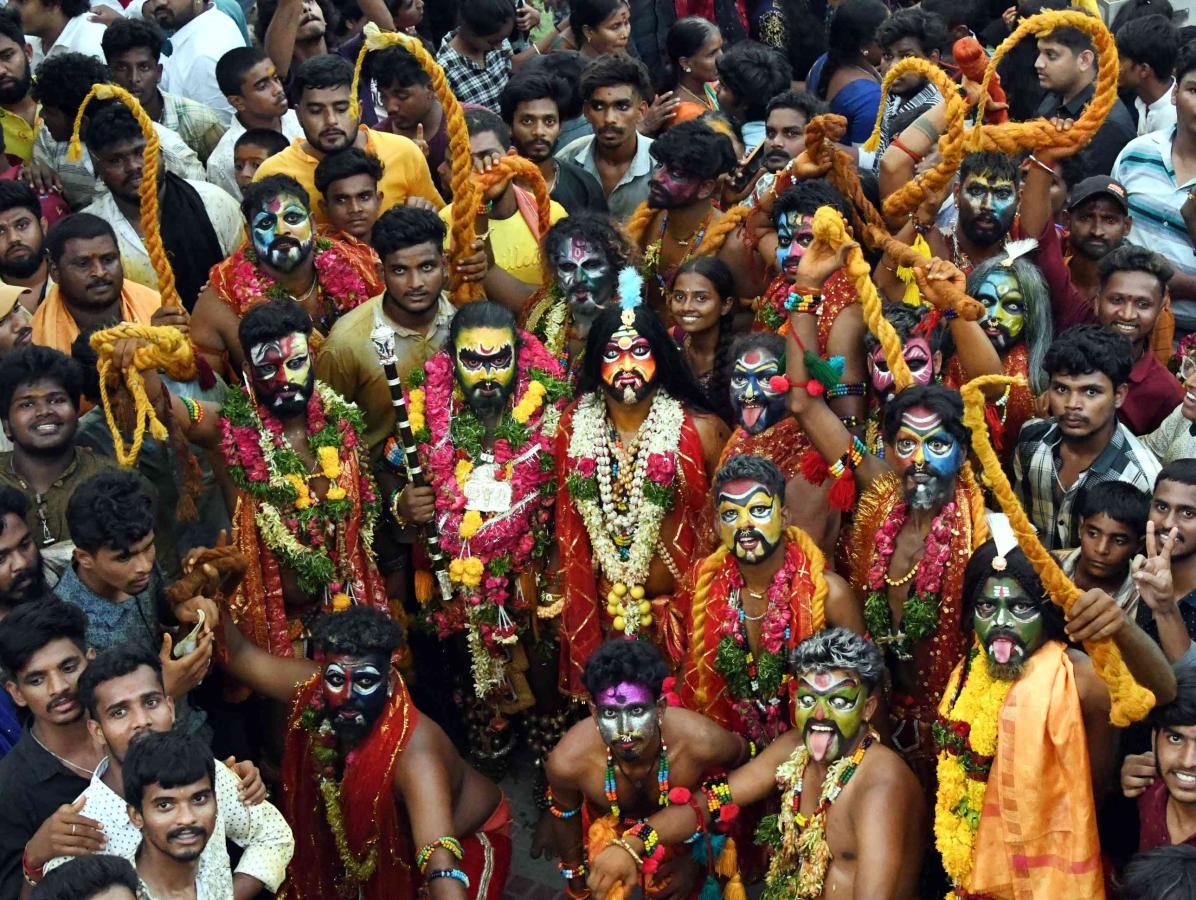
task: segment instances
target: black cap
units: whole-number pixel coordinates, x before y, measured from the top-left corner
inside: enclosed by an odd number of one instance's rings
[[[1127,191],[1121,183],[1106,175],[1095,175],[1084,179],[1072,188],[1067,209],[1071,211],[1081,204],[1097,196],[1104,195],[1110,197],[1128,216],[1129,210]]]

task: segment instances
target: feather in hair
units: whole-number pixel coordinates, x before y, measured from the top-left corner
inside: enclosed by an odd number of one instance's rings
[[[1027,238],[1025,239],[1007,242],[1004,248],[1005,252],[1005,256],[1001,261],[1001,265],[1008,267],[1012,265],[1017,259],[1035,250],[1038,246],[1038,241],[1034,238]]]

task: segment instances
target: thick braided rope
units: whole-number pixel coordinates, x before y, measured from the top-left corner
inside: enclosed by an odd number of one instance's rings
[[[120,465],[130,467],[136,465],[147,425],[155,439],[164,440],[168,435],[167,428],[159,419],[146,393],[142,370],[163,368],[172,377],[178,380],[190,380],[196,374],[193,348],[188,338],[177,328],[124,323],[93,333],[89,342],[98,355],[97,366],[102,407],[112,436],[116,458]],[[113,411],[108,388],[108,379],[112,374],[112,356],[117,342],[129,338],[140,338],[149,342],[136,351],[133,365],[123,372],[125,384],[135,404],[135,419],[133,441],[127,450]]]
[[[541,172],[536,164],[525,158],[517,156],[503,156],[490,171],[475,176],[480,195],[484,196],[485,191],[506,178],[515,177],[523,179],[529,183],[537,205],[540,233],[536,235],[537,240],[542,239],[551,225],[551,200],[546,183]]]
[[[813,586],[813,593],[810,600],[812,632],[816,633],[826,628],[825,604],[829,594],[829,587],[825,575],[827,567],[825,556],[819,547],[803,530],[796,526],[791,526],[785,530],[787,538],[799,546],[807,560]]]
[[[977,122],[983,123],[985,108],[989,99],[989,85],[1002,58],[1020,41],[1027,36],[1047,33],[1061,27],[1075,27],[1091,36],[1098,59],[1098,71],[1093,98],[1068,132],[1058,132],[1047,118],[1038,118],[1031,121],[976,125],[967,133],[968,150],[998,151],[1009,155],[1029,148],[1052,147],[1080,147],[1089,141],[1101,126],[1117,99],[1119,63],[1114,38],[1102,21],[1098,18],[1074,11],[1046,11],[1023,20],[1010,36],[995,50],[986,68],[977,109]]]
[[[68,149],[68,160],[77,161],[82,157],[81,129],[85,110],[91,100],[118,99],[128,107],[137,121],[145,138],[143,177],[139,189],[141,231],[144,244],[157,278],[159,292],[163,305],[181,308],[183,304],[177,292],[173,271],[162,241],[160,227],[158,185],[158,163],[160,152],[160,142],[153,123],[140,104],[130,93],[115,84],[99,83],[94,85],[84,99],[76,115]]]
[[[973,450],[979,460],[992,491],[1010,522],[1020,547],[1034,568],[1054,603],[1067,612],[1078,597],[1079,591],[1040,542],[1034,529],[1016,496],[991,444],[985,411],[986,403],[983,388],[1024,383],[1024,379],[1000,375],[987,375],[972,380],[961,388],[965,405],[964,422],[971,430]],[[1143,718],[1154,705],[1155,699],[1152,693],[1137,683],[1127,669],[1117,646],[1109,639],[1084,643],[1097,672],[1108,688],[1112,702],[1110,721],[1121,728]]]
[[[649,207],[646,200],[636,207],[631,216],[624,227],[625,232],[635,246],[643,249],[648,227],[658,211]]]
[[[400,46],[412,55],[431,79],[431,86],[441,104],[446,122],[451,170],[450,184],[453,198],[451,229],[453,257],[468,256],[476,238],[475,223],[476,211],[481,199],[481,194],[473,177],[473,165],[468,132],[460,103],[448,85],[443,70],[418,39],[406,34],[380,31],[373,22],[364,27],[365,40],[357,58],[351,92],[351,116],[360,116],[359,89],[363,64],[368,52],[390,46]],[[454,275],[452,279],[451,297],[456,304],[482,299],[481,283],[463,281]]]
[[[729,552],[727,545],[721,545],[701,563],[695,583],[692,611],[691,661],[696,674],[694,700],[695,707],[699,710],[705,708],[709,696],[710,680],[708,667],[703,659],[707,651],[705,631],[710,588],[715,577],[722,566]]]
[[[880,343],[898,392],[913,384],[913,379],[903,355],[901,342],[893,327],[884,317],[881,300],[871,277],[871,269],[858,245],[849,251],[845,267],[855,286],[867,325]],[[844,244],[851,240],[841,215],[831,207],[825,205],[816,211],[813,223],[814,240],[826,242],[835,253]]]
[[[938,147],[942,159],[937,165],[901,186],[884,200],[884,213],[893,219],[915,211],[926,197],[937,196],[955,176],[965,153],[965,127],[967,107],[958,87],[942,68],[918,57],[899,60],[888,72],[882,84],[882,96],[876,124],[863,149],[874,151],[879,147],[880,129],[888,94],[894,81],[909,72],[917,72],[936,86],[945,100],[947,127],[939,138]]]
[[[719,221],[710,226],[705,233],[701,242],[693,252],[692,256],[712,256],[720,251],[730,235],[746,222],[753,210],[749,207],[738,205],[723,213]],[[644,251],[648,227],[659,210],[651,208],[644,202],[637,207],[624,227],[626,233],[634,245]]]

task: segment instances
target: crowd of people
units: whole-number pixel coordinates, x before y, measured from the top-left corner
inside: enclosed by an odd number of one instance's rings
[[[423,0],[7,0],[0,24],[0,900],[509,897],[514,830],[557,863],[567,897],[789,898],[1190,898],[1196,895],[1196,36],[1165,0],[1127,0],[1109,20],[1092,0],[683,0],[460,0],[425,7]],[[516,817],[500,783],[527,796],[539,818]]]

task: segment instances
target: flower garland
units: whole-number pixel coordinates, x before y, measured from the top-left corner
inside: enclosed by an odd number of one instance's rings
[[[613,627],[631,637],[652,624],[651,609],[642,589],[658,546],[660,526],[673,502],[673,487],[677,472],[677,455],[684,418],[682,403],[659,389],[640,429],[633,470],[630,477],[630,496],[616,498],[612,482],[614,467],[608,444],[606,407],[603,399],[594,393],[582,398],[575,411],[568,453],[569,461],[567,487],[587,530],[595,557],[606,577],[615,583],[607,599],[607,611],[614,619]],[[616,544],[616,534],[625,545]]]
[[[953,672],[939,707],[939,717],[931,729],[938,752],[937,774],[938,786],[935,809],[935,839],[945,870],[955,886],[948,899],[963,896],[972,872],[976,834],[979,826],[989,774],[997,747],[999,714],[1015,681],[994,678],[989,672],[978,642]]]
[[[529,570],[530,561],[544,557],[551,537],[548,526],[554,497],[552,444],[567,390],[555,361],[533,336],[522,332],[517,357],[516,401],[502,416],[494,434],[493,448],[486,451],[486,427],[469,407],[457,386],[452,358],[446,350],[435,355],[411,380],[421,385],[408,391],[408,410],[413,432],[427,463],[435,498],[441,545],[450,558],[449,577],[455,587],[455,601],[428,616],[442,638],[466,630],[477,698],[484,698],[502,683],[504,677],[503,646],[517,641],[516,614],[526,611],[528,600],[512,590],[512,576]],[[465,488],[481,463],[486,463],[488,476],[511,485],[511,507],[497,513],[466,509]]]
[[[838,759],[829,766],[824,779],[817,806],[811,815],[807,816],[799,812],[805,772],[811,757],[805,743],[801,744],[791,757],[776,769],[776,782],[782,792],[780,813],[763,817],[755,835],[756,843],[772,845],[773,851],[761,900],[811,900],[822,896],[825,879],[832,857],[826,835],[826,825],[829,809],[858,769],[866,752],[879,736],[867,725],[868,730],[860,744],[851,756]]]
[[[358,409],[318,381],[307,407],[308,444],[317,457],[320,473],[313,474],[285,437],[281,423],[267,412],[258,410],[241,388],[229,388],[221,410],[222,448],[233,481],[257,501],[255,517],[262,539],[283,565],[295,571],[301,591],[313,595],[329,591],[334,609],[344,609],[353,602],[345,591],[350,577],[345,568],[350,550],[340,545],[343,539],[342,526],[358,514],[343,478],[353,465],[364,426]],[[361,539],[364,546],[371,547],[374,527],[380,507],[369,472],[361,470],[359,476]],[[309,479],[322,476],[330,483],[324,500],[318,500],[308,487]]]
[[[894,632],[887,591],[887,574],[898,536],[910,516],[906,502],[897,504],[876,535],[875,550],[866,580],[867,591],[864,608],[865,624],[874,641],[884,650],[888,644],[900,659],[907,660],[911,657],[913,645],[933,634],[938,626],[940,597],[944,578],[951,553],[951,537],[958,506],[953,500],[943,508],[933,521],[925,543],[923,556],[916,566],[913,588],[904,602],[902,620],[898,630]]]
[[[782,278],[775,278],[757,302],[755,322],[764,330],[776,333],[787,323],[791,309],[790,296],[796,294],[793,284]]]

